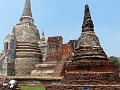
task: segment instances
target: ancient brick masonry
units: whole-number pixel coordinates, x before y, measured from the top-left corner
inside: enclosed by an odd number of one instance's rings
[[[116,70],[116,66],[110,62],[108,61],[107,56],[104,51],[100,44],[98,37],[95,35],[93,22],[92,22],[90,13],[88,5],[85,5],[85,10],[84,19],[82,27],[82,31],[81,35],[78,40],[77,48],[75,50],[75,55],[71,58],[65,63],[64,72],[64,78],[61,84],[62,85],[57,85],[49,87],[48,86],[48,90],[85,90],[120,90],[120,80],[119,75]],[[89,89],[84,89],[84,88],[88,88]]]
[[[48,46],[48,54],[51,55],[58,53],[63,53],[61,52],[63,40],[64,39],[60,36],[56,36],[54,37],[48,37],[48,42],[47,40]]]
[[[15,59],[15,67],[16,75],[29,75],[32,69],[36,63],[40,63],[42,61],[42,57],[39,45],[38,46],[38,42],[40,39],[39,32],[37,28],[34,24],[34,19],[32,18],[32,14],[31,9],[30,0],[26,0],[25,7],[21,18],[20,19],[20,23],[19,23],[15,26],[13,31],[14,31],[17,41],[17,45]]]
[[[34,19],[32,17],[31,7],[30,0],[26,0],[25,7],[21,19],[20,17],[20,22],[14,27],[11,35],[8,35],[8,37],[6,37],[4,51],[1,57],[0,58],[0,72],[1,70],[0,74],[3,75],[21,75],[30,75],[31,72],[35,64],[37,63],[37,64],[42,62],[42,56],[38,41],[40,40],[40,37],[39,32],[37,28],[34,24]],[[11,37],[15,36],[14,37],[14,38]]]
[[[63,38],[60,36],[57,36],[53,37],[48,37],[48,42],[47,40],[48,44],[47,43],[48,47],[48,54],[44,61],[40,64],[36,64],[31,74],[33,75],[48,76],[60,76],[62,71],[63,65],[64,67],[64,63],[66,59],[66,58],[70,57],[72,55],[72,51],[67,44],[63,44]]]
[[[64,59],[70,56],[71,56],[72,52],[70,47],[66,44],[63,44],[63,38],[60,36],[52,37],[48,37],[48,42],[46,42],[44,34],[44,31],[41,36],[40,38],[39,31],[35,25],[34,24],[34,20],[32,16],[32,14],[30,0],[26,0],[25,5],[22,16],[21,15],[20,21],[13,29],[12,33],[6,37],[5,41],[4,42],[4,49],[2,53],[0,53],[0,75],[12,76],[17,75],[31,75],[49,74],[53,74],[54,70],[56,75],[61,72],[64,62],[63,58]],[[56,68],[58,69],[55,69]]]
[[[44,61],[47,56],[47,42],[45,38],[44,31],[42,31],[42,36],[41,34],[40,41],[38,43],[41,50],[41,52],[43,56],[43,59]]]
[[[0,55],[0,75],[26,75],[33,75],[35,76],[31,78],[29,77],[23,77],[17,78],[18,76],[12,79],[15,79],[19,81],[20,81],[21,85],[26,84],[32,85],[30,84],[43,85],[50,85],[47,90],[86,90],[87,87],[88,89],[93,90],[120,90],[120,81],[119,74],[117,73],[115,65],[108,61],[107,56],[100,44],[98,37],[95,35],[93,22],[92,21],[88,5],[85,6],[85,12],[84,19],[82,27],[82,31],[81,35],[78,40],[74,40],[70,41],[67,45],[62,43],[63,38],[61,36],[53,37],[49,37],[48,40],[48,44],[47,46],[44,36],[43,36],[40,41],[40,37],[39,32],[37,28],[34,24],[34,20],[32,16],[30,1],[31,0],[26,0],[25,7],[21,19],[20,17],[20,22],[14,27],[12,33],[7,36],[4,42],[4,49],[3,51]],[[46,58],[47,49],[46,49],[48,45],[48,48],[48,55]],[[42,61],[42,57],[45,57],[45,61]],[[49,76],[51,76],[46,79],[45,75]],[[35,75],[39,75],[38,78],[34,78],[36,77]],[[58,77],[61,76],[61,73],[64,77]],[[42,49],[43,56],[42,56],[41,51]],[[41,78],[40,74],[44,76]],[[74,52],[74,57],[73,55]]]
[[[68,45],[71,49],[74,54],[75,51],[76,46],[77,47],[78,40],[70,40],[68,43]]]

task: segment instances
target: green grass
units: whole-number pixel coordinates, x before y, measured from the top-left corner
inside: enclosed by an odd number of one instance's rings
[[[21,86],[21,90],[45,90],[45,87],[41,87],[33,86],[35,87],[29,86]]]

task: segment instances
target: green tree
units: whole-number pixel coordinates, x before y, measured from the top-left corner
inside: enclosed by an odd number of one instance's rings
[[[114,56],[110,56],[108,59],[115,64],[118,69],[120,69],[120,62],[119,58]]]

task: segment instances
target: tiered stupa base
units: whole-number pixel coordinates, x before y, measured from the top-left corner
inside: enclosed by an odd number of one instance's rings
[[[37,44],[37,43],[22,42],[19,42],[17,45],[16,53],[15,64],[16,70],[15,68],[16,72],[16,75],[30,75],[32,70],[33,70],[35,64],[38,64],[42,62],[42,58],[41,60],[42,57],[40,49]]]
[[[48,86],[48,89],[46,90],[120,90],[120,80],[119,75],[115,70],[115,66],[108,61],[86,61],[82,60],[78,62],[72,62],[70,61],[66,62],[65,68],[65,72],[63,73],[65,73],[64,78],[61,83],[62,84],[58,85]],[[89,89],[84,89],[87,88]]]

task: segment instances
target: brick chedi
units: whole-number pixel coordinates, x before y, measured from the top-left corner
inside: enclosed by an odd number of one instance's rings
[[[92,22],[90,13],[89,8],[89,7],[87,4],[85,7],[84,19],[82,27],[82,31],[81,35],[78,40],[77,49],[76,47],[74,58],[73,56],[73,61],[74,63],[79,65],[80,64],[79,68],[80,67],[84,69],[86,69],[86,66],[84,65],[87,65],[87,69],[91,71],[91,70],[93,71],[94,70],[99,72],[100,71],[112,71],[116,68],[112,65],[114,64],[112,64],[108,61],[107,56],[104,51],[100,44],[98,37],[95,35],[93,22]],[[102,68],[104,69],[101,69]]]
[[[10,38],[10,39],[7,37],[8,38],[6,42],[5,40],[5,46],[4,51],[0,59],[1,62],[0,63],[4,63],[0,65],[1,68],[4,68],[5,64],[4,66],[5,62],[7,66],[5,66],[13,69],[11,70],[7,68],[6,67],[6,72],[7,74],[4,73],[4,75],[31,75],[30,74],[33,68],[36,63],[41,63],[42,61],[42,57],[39,45],[38,44],[39,39],[40,41],[40,37],[39,32],[37,28],[34,24],[34,19],[32,17],[31,7],[30,0],[26,0],[25,7],[21,18],[20,19],[20,23],[19,23],[13,28],[12,35],[9,35],[9,37],[13,37],[14,35],[14,38]],[[1,75],[3,75],[2,73]],[[15,43],[12,43],[13,42]],[[8,73],[9,71],[9,74]],[[13,73],[14,71],[14,74]]]
[[[120,90],[120,80],[119,75],[116,71],[116,66],[112,63],[108,61],[107,56],[104,51],[100,44],[98,37],[95,35],[93,22],[92,22],[90,13],[88,5],[85,5],[85,10],[84,21],[82,27],[82,32],[80,37],[78,40],[77,49],[76,47],[74,56],[67,61],[66,61],[64,69],[64,78],[61,83],[61,85],[57,85],[49,87],[48,88],[47,90]]]
[[[1,52],[0,61],[0,75],[8,76],[12,76],[15,75],[15,63],[14,62],[16,49],[17,41],[15,37],[15,35],[13,31],[12,33],[11,33],[5,38],[4,43],[4,49],[2,53]]]
[[[30,72],[33,67],[36,63],[40,63],[42,60],[41,52],[39,47],[38,46],[38,42],[40,38],[38,29],[36,27],[34,24],[34,19],[32,18],[32,14],[31,9],[30,0],[26,0],[25,7],[21,18],[20,19],[20,23],[19,23],[14,27],[14,31],[17,41],[17,45],[15,59],[15,67],[16,75],[19,75],[30,74]]]
[[[42,34],[38,43],[41,50],[41,52],[43,56],[43,59],[44,61],[47,56],[47,42],[45,38],[44,32],[42,32]]]
[[[84,19],[82,27],[82,32],[80,38],[79,37],[77,48],[75,54],[75,58],[73,59],[78,60],[80,60],[80,58],[85,59],[87,58],[88,61],[88,59],[93,60],[97,60],[95,59],[100,60],[107,60],[107,57],[105,53],[100,45],[100,43],[98,37],[95,35],[93,21],[92,23],[91,16],[89,10],[89,8],[87,4],[85,7],[85,12]]]

